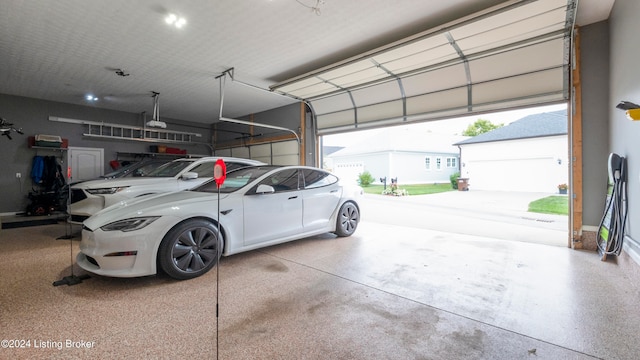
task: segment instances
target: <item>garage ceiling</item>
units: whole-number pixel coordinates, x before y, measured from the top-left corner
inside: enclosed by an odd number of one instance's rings
[[[566,18],[566,0],[512,1],[488,0],[404,0],[393,2],[378,0],[251,0],[217,1],[203,0],[157,1],[3,0],[0,4],[0,93],[136,113],[153,110],[152,92],[160,92],[162,117],[212,124],[219,118],[220,74],[232,67],[235,81],[226,81],[223,116],[237,117],[293,103],[294,99],[277,94],[281,92],[301,97],[326,96],[321,93],[304,94],[279,86],[272,92],[258,90],[291,83],[288,79],[300,79],[349,59],[363,59],[360,54],[376,54],[371,59],[385,66],[387,74],[402,75],[404,95],[398,96],[398,84],[379,78],[378,68],[362,69],[373,74],[364,77],[365,81],[374,80],[395,93],[394,97],[408,107],[427,102],[450,100],[438,82],[444,81],[451,92],[460,92],[450,106],[465,108],[493,102],[489,97],[458,105],[461,98],[467,99],[469,81],[475,96],[489,93],[482,88],[504,89],[504,84],[494,82],[504,77],[492,63],[499,60],[507,74],[532,70],[512,60],[553,52],[545,69],[535,69],[536,76],[516,80],[520,84],[531,79],[538,85],[540,76],[559,71],[558,47],[563,47],[561,19]],[[363,108],[353,120],[342,118],[324,127],[351,126],[381,111],[395,118],[398,106],[379,96],[380,91],[351,82],[354,88],[351,94]],[[580,0],[576,22],[582,25],[608,18],[613,0]],[[494,5],[504,9],[548,9],[536,14],[519,13],[516,20],[502,10],[495,11],[495,17],[469,16],[478,13],[487,13]],[[170,12],[186,19],[186,25],[179,29],[164,22]],[[406,48],[384,53],[377,51],[407,39],[412,39]],[[512,46],[507,44],[537,38],[530,46]],[[325,115],[346,109],[332,105],[323,109]],[[337,75],[353,75],[353,70],[339,69]],[[99,100],[92,102],[85,99],[86,94],[94,94]],[[418,111],[424,114],[433,110],[427,107]],[[419,98],[434,93],[436,98]],[[455,24],[450,28],[443,28],[443,24]],[[534,35],[527,24],[537,29]],[[352,81],[363,82],[359,75]]]

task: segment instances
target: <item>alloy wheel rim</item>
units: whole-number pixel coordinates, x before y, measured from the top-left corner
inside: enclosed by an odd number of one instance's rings
[[[356,209],[354,205],[350,204],[344,207],[343,211],[341,213],[341,227],[345,232],[350,233],[354,231],[357,224],[358,217]]]
[[[172,250],[172,258],[175,266],[180,270],[184,272],[196,272],[206,268],[213,262],[217,261],[218,253],[218,238],[214,232],[206,228],[199,227],[197,228],[189,229],[185,231],[177,238]]]

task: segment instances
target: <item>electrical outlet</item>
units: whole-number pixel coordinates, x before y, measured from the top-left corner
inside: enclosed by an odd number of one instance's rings
[[[21,178],[21,173],[17,172],[19,173],[16,173],[16,178],[19,178],[17,179]]]

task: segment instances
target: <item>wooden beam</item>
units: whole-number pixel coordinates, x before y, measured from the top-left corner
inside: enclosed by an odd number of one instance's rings
[[[583,148],[582,129],[581,79],[580,66],[580,37],[579,28],[575,27],[573,42],[572,90],[572,104],[571,131],[570,135],[571,143],[571,181],[569,194],[571,203],[571,221],[569,237],[569,247],[576,249],[583,249],[582,237],[583,215],[583,163],[582,152]]]

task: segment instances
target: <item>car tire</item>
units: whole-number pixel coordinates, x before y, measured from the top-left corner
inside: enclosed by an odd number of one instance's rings
[[[216,265],[220,258],[224,244],[224,240],[218,236],[218,230],[215,224],[209,221],[202,219],[194,219],[183,222],[177,225],[168,232],[163,239],[160,245],[158,253],[158,263],[160,268],[169,276],[175,279],[182,280],[190,279],[203,275]]]
[[[358,225],[360,219],[359,210],[356,204],[350,201],[346,202],[341,206],[337,216],[336,223],[336,227],[335,234],[341,237],[346,237],[352,235],[355,231]]]

